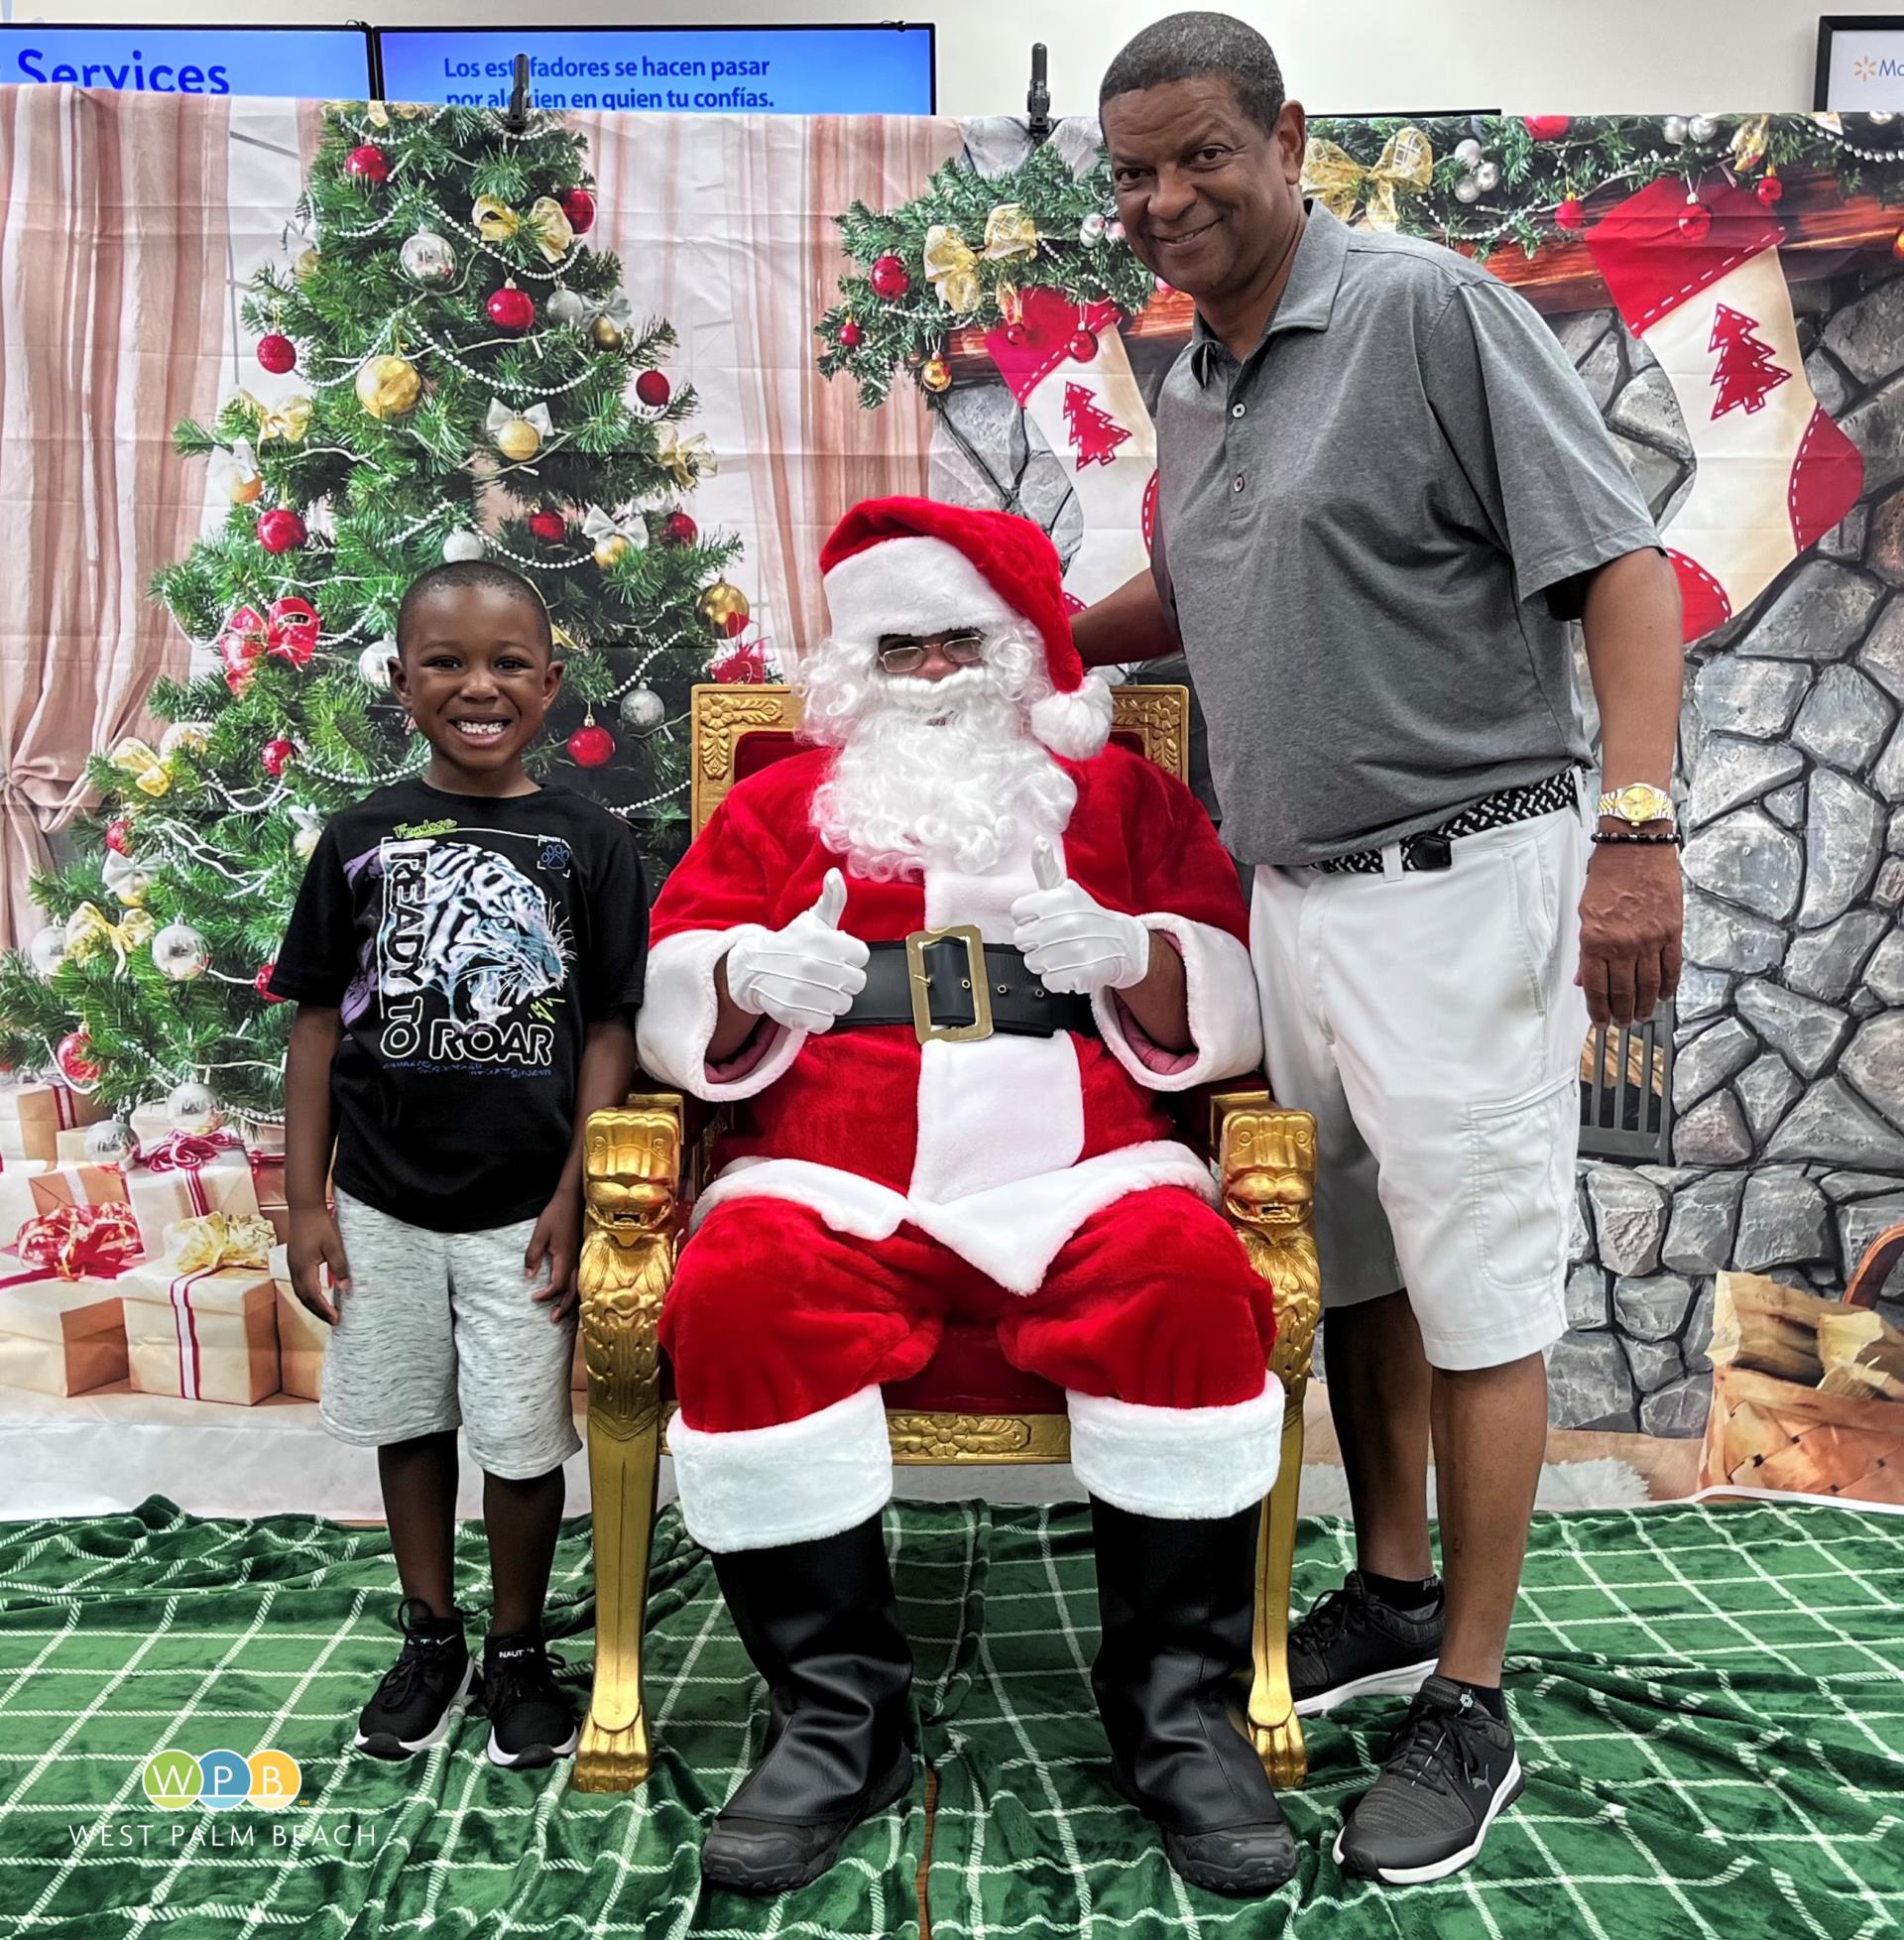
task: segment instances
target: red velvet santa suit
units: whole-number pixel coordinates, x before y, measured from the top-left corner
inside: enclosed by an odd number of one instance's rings
[[[1269,1292],[1217,1211],[1209,1166],[1174,1139],[1156,1095],[1250,1071],[1260,1055],[1257,1003],[1236,871],[1195,797],[1151,763],[1115,746],[1065,766],[1077,800],[1059,836],[1067,875],[1105,907],[1138,917],[1182,956],[1193,1049],[1172,1054],[1149,1042],[1113,989],[1092,996],[1099,1032],[919,1044],[909,1026],[839,1027],[812,1036],[764,1020],[739,1056],[710,1068],[717,962],[744,932],[774,930],[815,905],[829,869],[845,870],[849,898],[839,927],[868,942],[898,942],[917,929],[974,923],[989,943],[1012,943],[1013,901],[1034,890],[1031,825],[995,867],[977,876],[928,863],[921,879],[879,882],[857,874],[813,832],[813,798],[837,757],[823,748],[786,757],[735,787],[665,886],[654,908],[639,1046],[648,1071],[709,1101],[738,1104],[661,1317],[682,1406],[670,1436],[688,1528],[715,1550],[767,1546],[852,1528],[888,1498],[892,1472],[878,1385],[923,1368],[950,1307],[996,1319],[1008,1359],[1068,1389],[1076,1472],[1094,1492],[1138,1514],[1225,1516],[1265,1494],[1275,1474],[1283,1397],[1264,1370],[1274,1323]]]

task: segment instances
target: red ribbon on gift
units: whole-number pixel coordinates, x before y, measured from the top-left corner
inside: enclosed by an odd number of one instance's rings
[[[86,1275],[111,1276],[122,1271],[141,1251],[142,1244],[136,1222],[128,1205],[117,1203],[102,1205],[63,1205],[22,1223],[13,1248],[27,1263],[70,1281]]]
[[[268,654],[301,669],[315,654],[321,623],[317,610],[299,596],[287,596],[274,601],[263,616],[252,606],[241,607],[232,615],[216,647],[225,667],[227,683],[234,695],[242,695],[250,682],[257,662]]]
[[[135,1162],[156,1172],[181,1172],[195,1215],[202,1215],[211,1210],[207,1193],[197,1173],[225,1152],[242,1149],[242,1139],[227,1130],[218,1130],[203,1134],[172,1133],[162,1140],[138,1149]]]
[[[175,1277],[169,1282],[169,1298],[174,1314],[178,1360],[180,1397],[194,1399],[201,1398],[200,1350],[196,1329],[196,1314],[191,1302],[191,1289],[197,1282],[213,1276],[220,1270],[215,1267]]]

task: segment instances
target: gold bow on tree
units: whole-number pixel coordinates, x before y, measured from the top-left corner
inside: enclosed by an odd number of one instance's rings
[[[977,256],[954,225],[936,223],[927,229],[923,246],[923,265],[927,279],[933,283],[941,303],[957,314],[965,315],[977,310],[982,293],[976,270]]]
[[[470,218],[480,237],[488,243],[509,240],[527,222],[533,240],[547,261],[558,265],[567,255],[575,238],[572,224],[558,201],[548,196],[536,197],[523,215],[497,197],[485,194],[475,199]]]
[[[171,786],[172,776],[163,759],[150,745],[135,737],[127,737],[110,753],[110,765],[131,777],[142,791],[155,798],[164,795]]]
[[[671,424],[662,424],[656,428],[656,457],[659,464],[669,472],[682,491],[690,490],[698,480],[710,479],[718,475],[718,461],[704,433],[694,432],[683,439]]]
[[[275,438],[294,444],[301,441],[308,428],[311,412],[310,400],[305,397],[294,397],[277,406],[269,405],[248,392],[239,391],[237,401],[256,419],[260,443]]]
[[[65,927],[65,956],[76,962],[84,962],[101,946],[110,946],[116,958],[116,974],[123,975],[128,966],[128,953],[149,941],[157,928],[154,919],[144,909],[134,908],[116,924],[92,903],[84,902],[71,912]]]
[[[1352,220],[1359,205],[1364,209],[1358,226],[1377,230],[1394,230],[1399,224],[1398,191],[1425,192],[1433,177],[1434,157],[1427,138],[1415,127],[1404,127],[1389,138],[1376,164],[1367,168],[1336,143],[1313,139],[1307,149],[1300,186],[1345,222]]]
[[[1033,218],[1018,203],[995,205],[988,215],[985,232],[983,254],[987,260],[1002,261],[1021,257],[1035,257],[1039,239]]]
[[[231,1268],[265,1270],[277,1237],[269,1221],[260,1214],[211,1213],[170,1223],[164,1231],[164,1250],[177,1273],[181,1274]]]

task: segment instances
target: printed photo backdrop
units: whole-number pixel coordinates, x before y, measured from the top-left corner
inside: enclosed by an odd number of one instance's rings
[[[368,1467],[314,1430],[323,1336],[282,1288],[281,1062],[290,1019],[258,989],[323,816],[416,762],[380,674],[402,585],[428,562],[482,552],[521,567],[544,590],[572,670],[542,769],[630,816],[657,877],[683,842],[690,684],[775,678],[782,651],[823,627],[816,552],[838,514],[862,495],[904,490],[1024,511],[1052,531],[1080,604],[1144,566],[1154,492],[1153,399],[1192,316],[1125,248],[1094,122],[1069,120],[1034,148],[1021,122],[538,116],[521,139],[484,111],[106,96],[50,88],[0,91],[7,223],[0,505],[15,561],[0,652],[5,921],[0,1010],[0,1427],[31,1513],[96,1508],[155,1487],[208,1509],[374,1508]],[[1306,185],[1344,218],[1464,248],[1534,302],[1581,372],[1662,523],[1687,612],[1688,973],[1662,1045],[1590,1044],[1567,1335],[1551,1358],[1555,1458],[1615,1463],[1642,1494],[1721,1484],[1900,1501],[1904,1283],[1843,1293],[1873,1239],[1904,1217],[1904,125],[1740,113],[1634,121],[1548,116],[1317,123]]]

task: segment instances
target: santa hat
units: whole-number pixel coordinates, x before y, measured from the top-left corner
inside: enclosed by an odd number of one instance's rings
[[[892,497],[862,502],[846,514],[825,544],[819,557],[834,638],[870,649],[881,636],[895,633],[926,635],[963,627],[1032,631],[1041,644],[1052,693],[1031,705],[1028,720],[1034,738],[1058,755],[1082,761],[1101,752],[1109,737],[1114,703],[1107,683],[1084,669],[1071,634],[1057,551],[1040,526],[1018,515],[951,506],[923,498]]]

